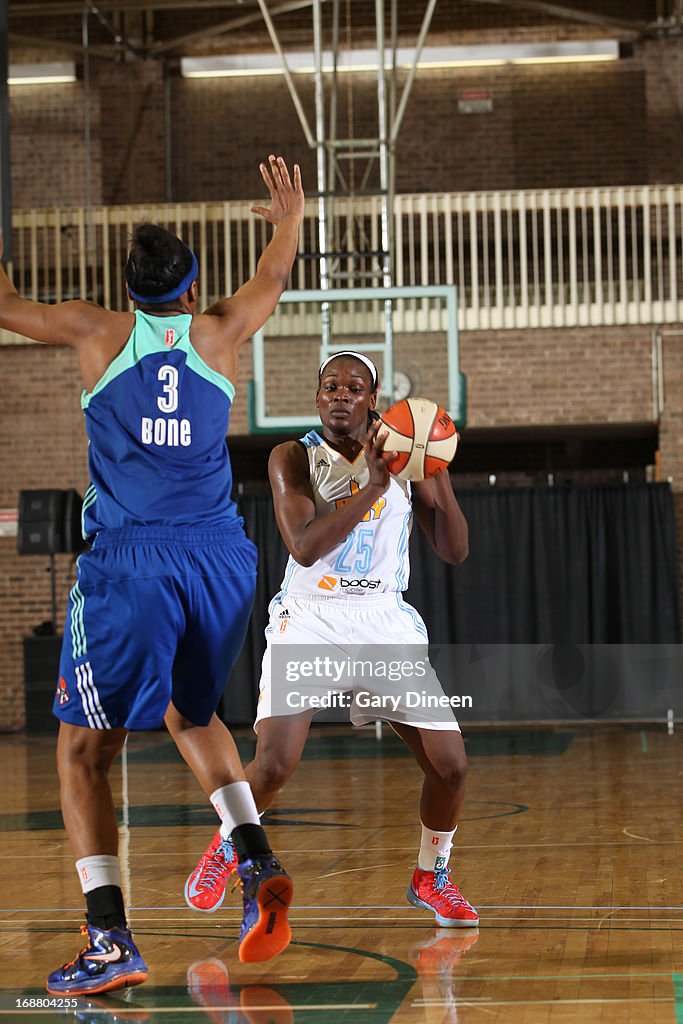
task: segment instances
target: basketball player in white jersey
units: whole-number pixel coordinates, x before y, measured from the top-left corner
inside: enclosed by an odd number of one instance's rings
[[[413,512],[438,556],[451,565],[463,561],[468,553],[468,527],[453,491],[447,470],[411,485],[390,474],[383,449],[385,437],[374,411],[379,393],[376,366],[362,353],[342,352],[327,359],[320,368],[316,402],[323,430],[277,446],[270,455],[269,474],[277,523],[290,555],[281,589],[270,604],[255,731],[258,735],[255,760],[245,769],[259,812],[270,806],[300,760],[314,711],[288,710],[282,674],[270,674],[283,645],[333,646],[384,645],[384,650],[403,645],[426,649],[427,631],[420,617],[401,597],[408,585],[409,563],[408,542]],[[420,806],[422,835],[416,867],[406,894],[411,905],[432,911],[440,927],[476,927],[479,916],[450,880],[448,861],[464,797],[467,760],[459,727],[450,710],[437,716],[432,710],[364,710],[353,703],[350,714],[354,725],[384,717],[412,751],[424,775]],[[216,911],[223,901],[227,879],[237,866],[230,837],[219,830],[187,881],[184,893],[189,906],[202,911]],[[433,673],[430,681],[420,684],[443,694]]]

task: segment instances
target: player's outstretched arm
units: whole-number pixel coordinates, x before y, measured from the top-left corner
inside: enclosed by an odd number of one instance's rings
[[[268,469],[276,518],[281,535],[291,555],[301,566],[309,566],[344,540],[389,486],[390,476],[384,461],[383,439],[377,440],[378,422],[369,428],[366,440],[366,460],[370,473],[369,482],[351,496],[332,513],[318,517],[309,477],[308,457],[302,446],[294,441],[278,445],[271,453]]]
[[[207,310],[206,314],[225,319],[226,337],[237,343],[244,341],[264,324],[273,311],[286,285],[297,253],[299,229],[304,213],[305,200],[299,165],[294,165],[292,179],[283,158],[270,155],[267,163],[260,164],[261,174],[270,196],[270,207],[254,206],[250,209],[274,226],[275,233],[259,259],[255,275],[232,296],[216,303]]]
[[[1,262],[3,253],[2,240],[0,235],[0,327],[29,338],[44,343],[76,347],[97,328],[109,314],[102,308],[92,303],[79,300],[50,304],[28,300],[21,297],[7,275]]]
[[[412,488],[413,508],[419,524],[426,534],[432,547],[442,560],[451,564],[458,564],[464,561],[469,553],[468,528],[466,519],[456,499],[447,468],[425,480],[413,483]]]

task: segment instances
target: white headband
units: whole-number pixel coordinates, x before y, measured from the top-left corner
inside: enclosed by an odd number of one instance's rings
[[[378,385],[378,372],[376,366],[368,357],[361,353],[349,350],[345,350],[333,354],[323,361],[319,369],[319,379],[321,378],[324,370],[331,361],[342,356],[352,357],[361,361],[369,370],[371,374],[371,378],[373,389],[376,389]]]

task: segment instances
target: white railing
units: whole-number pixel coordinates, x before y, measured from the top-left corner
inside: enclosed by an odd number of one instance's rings
[[[678,323],[683,321],[683,185],[483,193],[398,195],[394,200],[394,284],[399,287],[456,284],[459,293],[459,330]],[[199,255],[201,305],[233,292],[250,275],[269,236],[269,227],[250,213],[247,203],[199,203],[59,210],[42,208],[13,214],[13,260],[8,269],[19,292],[27,297],[48,301],[78,297],[89,298],[115,309],[127,308],[122,267],[133,225],[145,218],[165,225],[186,240]],[[380,199],[373,197],[350,201],[337,199],[330,204],[331,287],[380,287]],[[320,288],[317,236],[317,201],[309,204],[291,285],[292,289]],[[419,299],[404,302],[395,314],[394,330],[429,331],[445,329],[445,309]],[[272,328],[278,333],[319,333],[319,318],[282,311]],[[378,319],[373,306],[366,325],[357,311],[352,314],[356,330],[377,330]],[[20,340],[0,331],[0,342]]]

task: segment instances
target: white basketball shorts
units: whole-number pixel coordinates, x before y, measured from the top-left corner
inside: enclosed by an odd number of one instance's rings
[[[269,624],[265,632],[267,644],[263,659],[255,731],[263,719],[337,707],[348,708],[353,725],[363,725],[380,719],[428,729],[461,731],[453,712],[453,700],[446,696],[428,657],[428,634],[421,616],[397,593],[348,598],[312,595],[280,595],[271,603]]]

